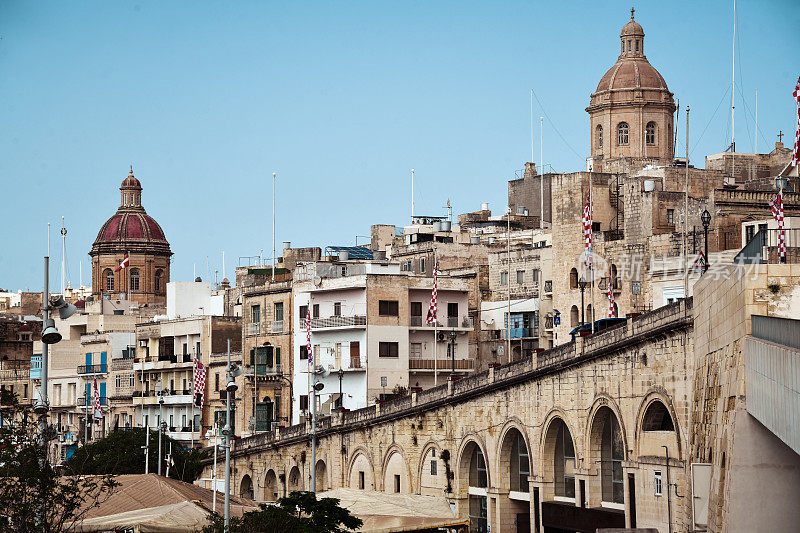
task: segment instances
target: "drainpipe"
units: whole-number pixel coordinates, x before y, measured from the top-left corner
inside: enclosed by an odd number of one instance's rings
[[[671,488],[670,477],[669,456],[668,447],[665,445],[661,445],[665,450],[666,473],[667,483],[667,500],[668,506],[667,510],[668,518],[668,532],[672,533],[671,510]]]

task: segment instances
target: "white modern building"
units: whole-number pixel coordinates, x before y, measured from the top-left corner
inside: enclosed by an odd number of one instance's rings
[[[454,367],[457,376],[473,370],[474,350],[470,350],[468,332],[473,329],[468,310],[468,286],[466,280],[440,276],[438,286],[438,323],[436,327],[425,324],[434,278],[417,276],[401,271],[400,265],[377,261],[373,262],[340,261],[310,263],[300,266],[296,272],[293,299],[294,327],[293,424],[308,412],[311,381],[307,350],[307,332],[304,323],[307,310],[311,316],[311,342],[315,368],[322,372],[316,379],[324,385],[318,396],[318,411],[326,414],[339,407],[351,410],[364,407],[391,396],[395,388],[426,388],[445,383]]]

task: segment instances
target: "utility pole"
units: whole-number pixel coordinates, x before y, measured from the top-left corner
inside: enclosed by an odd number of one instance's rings
[[[316,494],[316,454],[317,450],[316,427],[317,412],[316,411],[316,397],[317,387],[316,376],[317,374],[315,368],[312,367],[312,425],[311,432],[312,446],[311,465],[310,464],[311,471],[311,492]]]
[[[157,393],[159,397],[159,423],[158,430],[159,430],[158,437],[158,465],[157,472],[160,477],[162,474],[162,438],[163,428],[165,424],[163,420],[163,406],[164,402],[163,393],[163,386],[162,384]]]
[[[150,429],[149,431],[149,424],[146,428],[146,442],[144,446],[141,447],[144,449],[145,465],[145,474],[149,474],[149,435]]]
[[[683,242],[684,282],[684,299],[688,298],[688,239],[687,235],[688,217],[688,203],[689,181],[689,118],[690,106],[686,107],[686,132],[685,153],[686,157],[685,166],[685,192],[683,231]]]
[[[507,274],[506,278],[507,294],[507,309],[506,340],[507,362],[511,362],[510,338],[511,314],[511,302],[510,277],[511,271],[510,248],[510,225],[511,207],[506,205],[507,227]]]
[[[276,172],[273,172],[273,212],[272,237],[273,251],[272,272],[271,279],[274,283],[275,279],[276,253],[275,237],[276,217]],[[255,382],[255,376],[254,379]]]
[[[41,377],[41,383],[39,401],[34,410],[39,415],[38,426],[38,440],[42,451],[39,460],[39,467],[43,471],[49,470],[47,430],[47,415],[49,408],[47,392],[49,344],[43,341],[42,346]],[[43,327],[48,329],[49,315],[49,223],[48,225],[48,255],[44,257],[44,278],[42,311],[43,315]],[[43,528],[46,521],[46,489],[43,484],[40,488],[40,505],[38,509],[38,525]]]

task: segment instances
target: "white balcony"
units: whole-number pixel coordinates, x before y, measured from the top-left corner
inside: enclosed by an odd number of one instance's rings
[[[250,323],[246,324],[246,335],[249,336],[259,335],[260,333],[260,323],[256,322],[252,323]]]
[[[356,315],[352,316],[333,316],[326,318],[313,318],[311,321],[311,326],[312,330],[317,329],[351,328],[362,328],[366,326],[367,322],[366,316],[360,315]]]

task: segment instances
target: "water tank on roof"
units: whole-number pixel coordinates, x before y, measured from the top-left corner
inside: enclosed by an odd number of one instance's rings
[[[441,221],[434,221],[433,224],[433,231],[436,232],[441,232],[442,230],[442,225]]]
[[[448,221],[442,221],[441,224],[441,231],[446,232],[450,232],[451,230],[451,223],[448,219]]]
[[[481,209],[482,211],[486,211],[489,210],[489,203],[485,202],[483,203],[481,203]]]
[[[470,239],[470,244],[479,244],[480,242],[480,238],[477,236],[471,236]]]
[[[645,180],[644,183],[644,191],[646,192],[650,192],[654,191],[655,187],[655,181],[653,180]]]
[[[338,259],[341,261],[347,261],[349,258],[349,252],[345,250],[343,250],[338,252]]]

